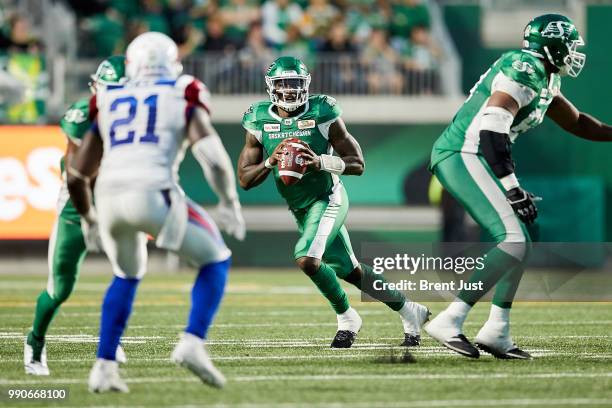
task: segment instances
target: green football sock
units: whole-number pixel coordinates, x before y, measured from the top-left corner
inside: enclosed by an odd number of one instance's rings
[[[59,308],[60,303],[51,298],[47,291],[43,290],[38,297],[36,307],[32,333],[36,338],[44,340],[49,326]]]
[[[333,269],[328,265],[322,262],[318,271],[313,275],[309,277],[318,288],[323,295],[330,303],[335,312],[339,314],[346,312],[349,307],[348,297],[339,282]]]
[[[492,301],[493,304],[501,308],[508,309],[512,307],[512,303],[524,271],[524,265],[522,264],[505,273],[497,283]]]
[[[475,283],[482,282],[483,290],[463,290],[458,293],[458,298],[472,306],[494,286],[506,272],[517,267],[520,263],[520,261],[500,249],[496,247],[487,253],[484,263],[484,268],[475,271],[468,280],[469,283]]]
[[[380,301],[395,311],[399,311],[403,306],[406,300],[405,296],[400,291],[388,289],[380,290],[375,289],[374,282],[377,281],[386,282],[386,280],[382,274],[375,274],[371,266],[360,263],[361,274],[352,273],[344,279],[348,282],[354,285],[369,296]]]
[[[60,303],[52,299],[46,290],[43,290],[38,297],[36,307],[32,331],[28,335],[28,343],[33,349],[33,357],[36,361],[40,361],[41,354],[48,328],[52,320],[59,309]]]

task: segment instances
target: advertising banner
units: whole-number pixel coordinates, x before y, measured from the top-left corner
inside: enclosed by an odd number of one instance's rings
[[[66,147],[66,142],[59,127],[55,126],[0,126],[0,239],[45,239],[49,237],[55,215],[57,198],[61,184],[60,162]]]

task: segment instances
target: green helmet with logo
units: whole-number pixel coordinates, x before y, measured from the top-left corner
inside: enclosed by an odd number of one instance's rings
[[[121,82],[125,76],[125,57],[121,55],[114,55],[101,62],[96,71],[91,77],[92,80],[89,84],[93,93],[95,93],[98,84],[104,84],[102,85],[117,83]]]
[[[273,104],[289,112],[294,111],[307,102],[309,96],[308,91],[311,79],[310,73],[304,63],[300,60],[294,57],[288,56],[284,56],[275,60],[267,70],[265,78],[267,87],[267,91]]]
[[[546,59],[553,65],[558,68],[561,75],[568,75],[572,77],[577,77],[585,64],[586,58],[585,54],[577,51],[577,48],[584,45],[583,40],[571,19],[559,14],[546,14],[537,17],[530,21],[524,31],[523,49],[538,55],[540,57]]]

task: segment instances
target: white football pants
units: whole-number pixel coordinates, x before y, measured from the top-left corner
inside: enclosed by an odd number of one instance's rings
[[[150,190],[135,190],[109,194],[105,193],[96,194],[96,207],[98,212],[100,233],[104,249],[111,263],[115,275],[124,278],[142,278],[146,272],[147,254],[147,235],[157,237],[170,211],[170,198],[168,191]],[[187,199],[184,217],[187,217],[184,235],[175,252],[184,260],[198,267],[211,263],[224,261],[230,257],[231,252],[227,247],[214,221],[200,206]]]

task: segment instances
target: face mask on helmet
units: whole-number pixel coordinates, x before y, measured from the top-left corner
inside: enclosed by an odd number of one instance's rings
[[[564,47],[562,50],[558,48],[545,46],[543,48],[549,61],[559,69],[559,74],[563,76],[577,77],[580,73],[584,66],[586,61],[586,54],[577,51],[577,48],[584,45],[584,40],[580,37],[578,39],[571,42],[571,45],[562,45],[559,47]]]
[[[579,75],[585,64],[586,60],[586,54],[577,51],[578,47],[584,46],[584,41],[580,36],[579,39],[572,42],[572,45],[568,47],[569,51],[567,56],[563,59],[565,64],[560,70],[561,73],[568,75],[575,78]]]
[[[273,104],[289,112],[294,111],[299,107],[305,104],[308,99],[308,89],[310,81],[310,76],[299,76],[297,77],[280,77],[274,78],[266,77],[267,86],[270,97]]]

